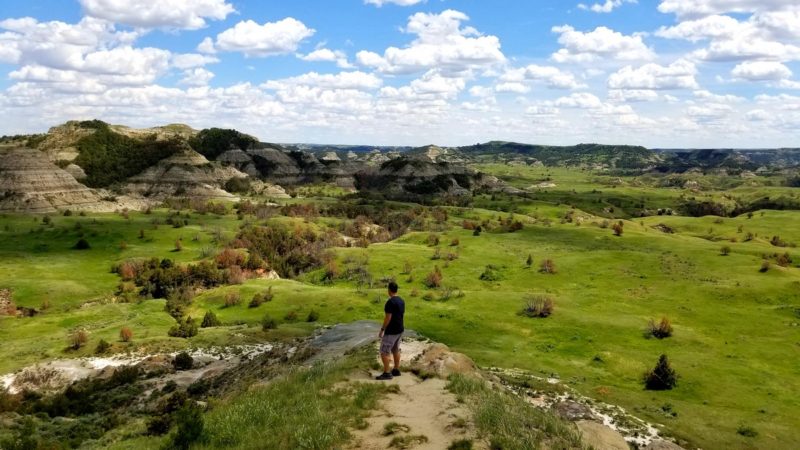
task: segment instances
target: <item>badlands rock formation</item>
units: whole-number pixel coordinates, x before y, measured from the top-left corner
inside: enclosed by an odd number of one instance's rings
[[[163,160],[136,176],[130,178],[126,188],[130,193],[156,199],[162,199],[173,196],[184,196],[193,198],[214,199],[236,199],[233,195],[227,192],[223,188],[226,182],[234,178],[246,178],[247,175],[231,167],[224,167],[208,161],[205,157],[187,147],[183,151]]]
[[[97,209],[102,207],[100,196],[92,190],[81,184],[71,175],[51,162],[42,154],[36,150],[24,149],[14,149],[0,152],[0,211],[54,212],[59,209]]]

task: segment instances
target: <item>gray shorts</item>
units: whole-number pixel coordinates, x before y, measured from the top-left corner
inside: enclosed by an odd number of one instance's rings
[[[380,353],[385,355],[389,354],[398,353],[400,350],[399,346],[401,341],[402,333],[395,335],[384,335],[381,341],[380,349]]]

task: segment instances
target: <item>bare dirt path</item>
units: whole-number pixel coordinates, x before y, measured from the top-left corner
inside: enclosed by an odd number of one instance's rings
[[[470,412],[466,406],[458,403],[456,397],[446,389],[447,381],[437,378],[422,380],[409,372],[384,383],[396,385],[399,389],[398,393],[388,395],[381,401],[377,410],[367,419],[368,427],[363,430],[355,430],[350,449],[383,450],[389,448],[399,448],[440,450],[448,448],[453,442],[465,439],[473,439],[474,449],[487,448],[474,440],[475,434]],[[350,382],[375,382],[372,377],[378,374],[365,371],[352,374]],[[395,431],[387,435],[387,426]]]

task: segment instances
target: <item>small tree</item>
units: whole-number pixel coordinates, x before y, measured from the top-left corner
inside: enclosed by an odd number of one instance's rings
[[[410,261],[406,260],[404,263],[402,274],[407,275],[412,273],[413,267]]]
[[[319,314],[316,310],[311,310],[308,315],[306,321],[310,323],[317,322],[319,319]]]
[[[526,267],[530,268],[533,264],[534,261],[532,256],[533,255],[529,254],[526,261]]]
[[[648,390],[672,390],[677,384],[677,379],[678,377],[674,369],[673,370],[666,355],[661,354],[658,362],[654,369],[645,373],[643,378],[645,387]]]
[[[622,236],[622,235],[624,231],[624,222],[620,221],[612,225],[612,229],[615,236]]]
[[[759,270],[761,273],[765,273],[768,272],[771,267],[771,265],[770,261],[765,259],[764,261],[763,259],[761,266]]]
[[[658,339],[663,339],[672,336],[673,332],[673,328],[669,319],[665,317],[663,317],[660,322],[657,323],[652,319],[649,321],[647,330],[649,335],[654,337]]]
[[[730,254],[731,250],[730,246],[726,246],[728,245],[721,247],[720,252],[721,255],[723,256],[727,256]]]
[[[458,238],[454,238],[451,242],[450,246],[454,247],[458,247],[460,244],[460,240]]]
[[[174,250],[176,252],[181,252],[183,249],[183,245],[181,239],[179,239],[175,241],[175,245]]]
[[[482,226],[478,225],[474,230],[473,232],[473,236],[480,236],[482,232]]]
[[[217,327],[221,325],[221,323],[213,311],[208,311],[204,316],[201,324],[201,328],[206,328]]]
[[[120,331],[120,340],[123,342],[130,342],[133,336],[132,330],[131,329],[127,327],[123,327]]]
[[[556,274],[557,270],[553,260],[549,259],[544,259],[540,265],[540,272],[546,274]]]

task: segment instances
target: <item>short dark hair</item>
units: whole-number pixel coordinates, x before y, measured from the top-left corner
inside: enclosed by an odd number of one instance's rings
[[[397,283],[393,281],[392,281],[388,283],[388,291],[392,293],[397,293],[399,288],[398,287]]]

